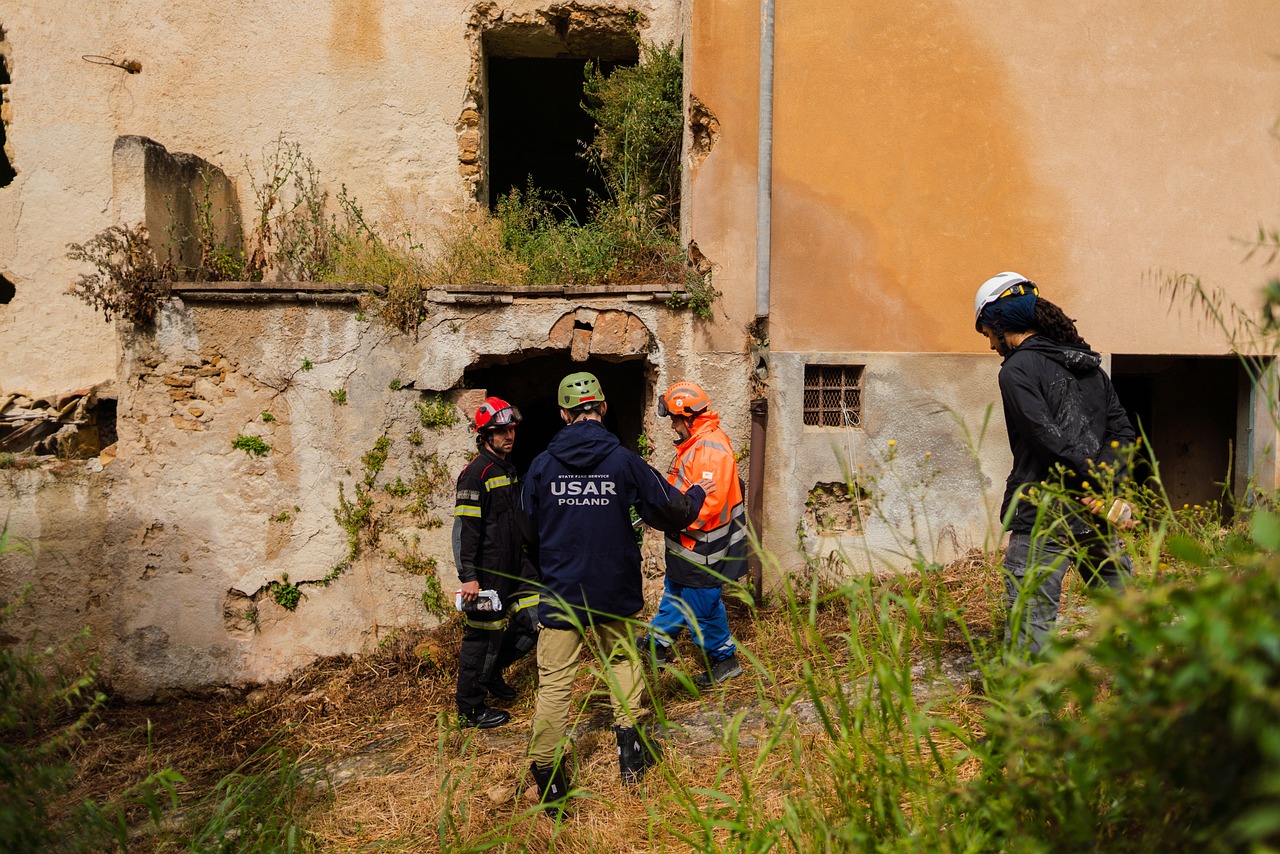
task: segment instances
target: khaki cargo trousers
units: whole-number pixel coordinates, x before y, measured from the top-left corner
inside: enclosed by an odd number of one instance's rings
[[[572,689],[578,670],[580,653],[586,639],[575,629],[562,629],[543,626],[539,632],[537,648],[538,684],[529,757],[534,764],[549,767],[555,762],[566,733],[572,701]],[[634,654],[629,656],[626,650],[635,644],[631,623],[624,619],[593,623],[599,650],[605,655],[604,665],[611,675],[610,698],[616,726],[634,726],[644,685],[638,662]]]

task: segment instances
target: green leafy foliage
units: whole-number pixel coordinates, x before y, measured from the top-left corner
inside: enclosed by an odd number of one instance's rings
[[[244,451],[247,455],[258,457],[264,456],[271,452],[271,446],[269,445],[259,437],[242,434],[238,434],[236,438],[231,442],[233,448]]]
[[[436,394],[431,399],[421,402],[416,405],[421,426],[427,429],[438,430],[450,427],[458,423],[459,418],[457,408],[440,394]]]
[[[985,818],[1011,846],[1035,837],[1045,841],[1024,850],[1066,851],[1102,848],[1111,851],[1191,850],[1240,850],[1280,844],[1280,746],[1275,724],[1280,706],[1280,561],[1274,553],[1242,571],[1211,569],[1196,579],[1158,585],[1121,603],[1098,630],[1086,639],[1065,641],[1055,660],[1012,695],[1020,702],[991,708],[989,736],[994,752],[983,776],[967,795],[969,805],[984,804]]]
[[[281,580],[272,582],[267,586],[275,602],[288,611],[295,611],[302,599],[302,594],[298,587],[289,582],[288,575],[284,574]]]

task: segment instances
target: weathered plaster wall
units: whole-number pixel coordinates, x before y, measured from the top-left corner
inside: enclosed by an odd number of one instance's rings
[[[317,656],[365,651],[396,627],[434,623],[421,599],[428,580],[393,555],[433,558],[444,590],[455,586],[450,545],[453,482],[475,444],[461,412],[456,426],[437,431],[422,426],[416,406],[440,393],[472,410],[480,392],[453,390],[472,363],[563,351],[581,359],[642,359],[655,385],[688,375],[702,380],[719,400],[743,399],[743,372],[726,358],[698,357],[666,343],[688,340],[693,316],[655,302],[532,298],[500,305],[435,302],[418,338],[391,333],[349,304],[166,302],[154,333],[133,333],[123,339],[118,457],[96,474],[97,461],[60,463],[49,470],[0,470],[0,506],[14,508],[9,530],[34,542],[36,552],[0,557],[0,601],[30,582],[33,600],[6,629],[12,637],[65,637],[88,625],[93,633],[107,680],[125,696],[277,679]],[[368,471],[363,457],[384,437],[389,440],[386,463],[369,488],[382,528],[376,548],[364,537],[357,558],[328,584],[321,583],[348,554],[347,534],[335,518],[340,489],[348,502]],[[422,513],[412,513],[384,487],[438,462],[443,475]],[[303,592],[293,613],[276,603],[269,585],[286,580]],[[241,435],[259,437],[272,450],[254,457],[231,445]],[[649,411],[647,427],[659,448],[665,445],[665,429]],[[731,435],[740,440],[745,424],[732,409],[725,415]],[[585,343],[573,322],[589,315],[595,326]],[[646,389],[612,389],[613,394],[653,395]],[[654,464],[664,465],[671,454],[658,450]],[[549,396],[561,377],[548,376]]]
[[[1017,10],[994,3],[861,4],[830,1],[776,6],[771,331],[773,366],[765,542],[794,567],[796,499],[840,471],[826,442],[804,434],[798,400],[801,362],[875,362],[866,404],[894,417],[848,440],[880,449],[886,436],[910,429],[952,467],[969,465],[944,415],[914,424],[913,400],[944,399],[974,418],[994,396],[998,360],[972,328],[972,294],[986,277],[1011,268],[1034,278],[1079,321],[1083,336],[1104,353],[1226,353],[1223,337],[1191,311],[1173,310],[1152,280],[1153,271],[1190,272],[1253,307],[1267,272],[1234,241],[1277,219],[1275,189],[1280,183],[1280,147],[1268,132],[1280,114],[1280,67],[1274,60],[1280,21],[1267,1],[1164,4],[1158,8],[1095,3]],[[733,326],[742,327],[754,312],[759,6],[704,0],[691,8],[687,86],[719,120],[717,145],[692,171],[686,206],[703,252],[721,262],[718,279]],[[997,499],[1008,461],[998,407],[981,461],[988,481],[950,483],[943,520],[979,543],[986,526],[966,509]],[[1253,444],[1275,446],[1274,426]]]
[[[459,170],[459,119],[468,101],[473,62],[470,28],[478,7],[517,17],[555,6],[574,13],[593,4],[514,1],[503,4],[396,0],[302,0],[280,5],[237,0],[192,5],[145,0],[121,0],[87,5],[76,0],[44,0],[40,3],[3,1],[0,12],[12,63],[10,144],[18,177],[0,192],[0,269],[16,283],[16,298],[0,308],[0,392],[23,388],[41,392],[86,387],[113,375],[118,355],[114,332],[97,321],[89,308],[62,293],[82,268],[65,257],[66,243],[82,242],[113,223],[111,151],[118,135],[140,135],[209,161],[232,177],[243,205],[251,206],[250,168],[262,179],[262,158],[283,134],[303,148],[333,193],[341,183],[375,216],[391,197],[416,216],[441,217],[470,205],[471,186]],[[643,38],[679,41],[680,0],[639,0],[624,5],[637,11]],[[138,74],[81,59],[88,53],[141,63]]]
[[[876,570],[900,568],[918,559],[945,562],[973,547],[994,547],[1000,527],[999,504],[1011,458],[1003,431],[995,380],[996,363],[986,357],[964,354],[913,354],[839,352],[811,354],[782,353],[773,355],[775,410],[788,416],[770,419],[769,449],[787,448],[788,456],[771,452],[765,487],[772,510],[767,521],[772,549],[784,570],[799,564],[797,546],[816,559],[838,551],[859,569]],[[863,366],[861,428],[804,427],[798,414],[802,408],[805,361]],[[872,498],[863,509],[862,528],[826,533],[805,520],[806,501],[816,483],[861,483]],[[985,434],[982,427],[989,414],[993,418]],[[974,377],[987,380],[975,389]]]
[[[1165,314],[1165,300],[1143,277],[1154,269],[1194,272],[1252,305],[1263,276],[1257,265],[1242,266],[1239,239],[1276,216],[1275,188],[1280,180],[1280,148],[1267,132],[1280,112],[1280,66],[1272,58],[1280,27],[1270,2],[1181,3],[1146,9],[1092,3],[1017,13],[993,3],[878,5],[828,2],[779,6],[776,18],[772,342],[781,350],[979,351],[985,346],[966,321],[975,287],[993,273],[1010,268],[1034,277],[1079,318],[1086,338],[1108,352],[1223,352],[1223,341],[1204,325]],[[694,179],[695,212],[705,249],[754,235],[757,8],[708,0],[694,7],[691,87],[721,119],[721,139]],[[718,252],[742,265],[731,275],[746,280],[749,253]]]

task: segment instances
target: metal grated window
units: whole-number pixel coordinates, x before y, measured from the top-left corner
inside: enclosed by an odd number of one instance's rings
[[[864,367],[860,365],[805,365],[803,424],[813,426],[840,427],[860,427],[862,415],[861,408],[861,383]]]

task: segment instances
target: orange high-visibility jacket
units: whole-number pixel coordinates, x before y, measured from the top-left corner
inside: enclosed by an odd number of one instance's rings
[[[720,418],[714,410],[708,410],[695,417],[690,438],[677,447],[677,455],[667,474],[668,481],[683,492],[699,480],[709,479],[715,482],[715,490],[707,496],[697,519],[684,531],[666,536],[666,567],[669,580],[685,586],[705,588],[722,586],[725,579],[735,580],[746,572],[748,543],[742,484],[728,436],[720,429]]]

